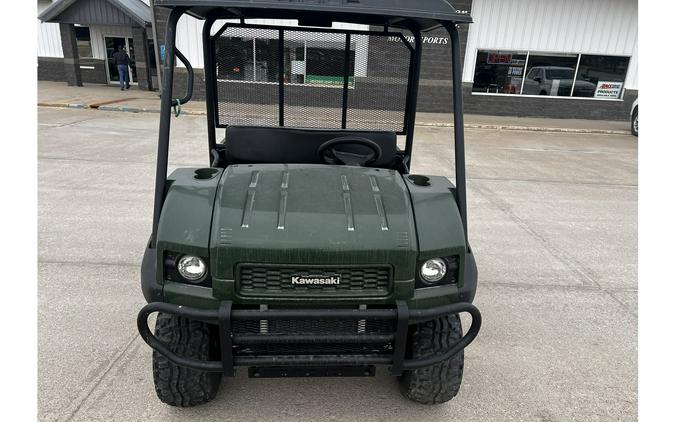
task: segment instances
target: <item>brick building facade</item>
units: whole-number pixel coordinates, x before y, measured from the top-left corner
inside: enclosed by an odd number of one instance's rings
[[[475,23],[460,26],[461,52],[464,70],[465,113],[500,115],[627,120],[632,102],[637,96],[637,0],[573,0],[585,9],[581,17],[566,1],[544,0],[507,0],[498,4],[483,0],[461,0],[452,2],[456,9],[471,11]],[[444,29],[437,29],[424,34],[418,110],[424,112],[452,112],[451,56],[448,35]],[[370,107],[400,103],[398,99],[392,97],[391,81],[375,85],[376,75],[387,75],[392,62],[388,54],[393,50],[392,41],[382,37],[371,37],[368,49],[367,74],[372,77],[359,80],[357,75],[353,107]],[[141,87],[157,90],[157,71],[151,65],[155,56],[153,49],[162,50],[168,10],[157,7],[155,13],[157,41],[151,40],[152,30],[138,26],[130,30],[130,38],[145,59],[146,81]],[[201,41],[201,22],[186,16],[179,27],[177,43],[195,67],[194,99],[205,99],[205,91]],[[39,56],[38,79],[72,81],[76,71],[67,58]],[[85,83],[111,83],[110,76],[106,74],[106,57],[79,58],[80,80]],[[289,89],[303,91],[288,99],[302,98],[318,104],[334,96],[334,89],[306,85]],[[184,67],[178,66],[175,81],[175,92],[184,93],[186,80]],[[552,77],[547,80],[545,75],[558,72],[567,76]],[[149,0],[124,0],[128,2],[149,3]],[[251,101],[262,101],[257,96],[250,95]],[[356,95],[358,89],[371,95]],[[255,86],[238,89],[255,91]],[[607,11],[617,18],[610,21]],[[601,92],[600,85],[611,88]]]

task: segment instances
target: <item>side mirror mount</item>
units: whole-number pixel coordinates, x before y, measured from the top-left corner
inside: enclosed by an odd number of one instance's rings
[[[178,48],[174,48],[175,55],[185,66],[187,70],[187,76],[186,95],[181,99],[172,99],[171,105],[172,107],[179,106],[182,104],[185,104],[190,101],[193,92],[194,78],[194,73],[193,68],[191,64],[187,58],[182,54]]]

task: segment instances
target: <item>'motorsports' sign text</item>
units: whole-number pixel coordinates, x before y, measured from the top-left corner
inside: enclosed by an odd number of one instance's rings
[[[433,44],[448,45],[448,37],[426,36],[422,36],[422,44]],[[389,42],[401,42],[401,38],[398,36],[391,36],[387,38]],[[410,44],[414,44],[415,40],[413,36],[409,36],[405,38]]]
[[[291,276],[291,285],[340,285],[340,276],[339,275],[335,276]]]

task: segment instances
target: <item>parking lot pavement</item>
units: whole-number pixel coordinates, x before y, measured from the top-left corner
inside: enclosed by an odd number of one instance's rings
[[[483,331],[466,352],[464,380],[459,395],[446,405],[424,406],[408,402],[398,394],[396,381],[380,369],[376,378],[314,379],[248,379],[242,370],[236,378],[224,380],[216,401],[194,409],[176,409],[161,404],[154,395],[149,350],[135,329],[136,312],[144,303],[139,284],[141,255],[150,232],[158,115],[39,107],[39,321],[38,403],[40,420],[109,421],[211,420],[226,421],[386,421],[411,420],[446,421],[539,420],[544,421],[637,420],[637,139],[631,136],[486,130],[467,130],[467,162],[470,239],[478,262],[480,284],[475,302],[483,314]],[[454,175],[450,128],[419,127],[412,168],[414,173]],[[204,117],[182,116],[172,121],[171,166],[202,166],[208,160]]]

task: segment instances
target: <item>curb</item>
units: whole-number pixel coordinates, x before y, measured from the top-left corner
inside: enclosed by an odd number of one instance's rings
[[[122,112],[141,113],[143,112],[148,113],[158,113],[159,110],[147,108],[140,107],[126,106],[118,106],[102,105],[96,108],[102,111],[115,111]]]
[[[629,130],[623,131],[619,130],[603,129],[566,128],[552,127],[521,126],[513,125],[503,125],[483,124],[465,123],[464,125],[465,129],[480,129],[504,131],[525,131],[538,132],[561,133],[597,134],[630,135],[632,134]],[[445,123],[423,122],[417,122],[416,126],[434,127],[453,128],[455,124]]]
[[[129,112],[134,113],[159,113],[161,109],[153,107],[143,107],[123,106],[119,106],[103,105],[98,107],[98,110],[107,111]],[[198,110],[182,109],[180,114],[189,115],[206,115],[206,111]]]
[[[86,104],[82,103],[49,103],[39,102],[38,101],[37,106],[47,107],[62,108],[75,108],[80,109],[89,108]]]
[[[566,128],[525,126],[509,125],[479,124],[465,123],[465,129],[476,129],[506,131],[523,131],[536,132],[559,133],[588,134],[632,135],[629,130],[623,131],[618,130],[600,129]],[[161,109],[154,107],[138,107],[130,106],[98,105],[91,107],[82,103],[42,103],[38,102],[37,105],[42,107],[90,109],[105,111],[140,113],[159,113]],[[453,128],[455,124],[449,123],[425,122],[417,122],[416,126],[425,127]],[[180,114],[202,116],[206,115],[206,111],[183,109]]]

